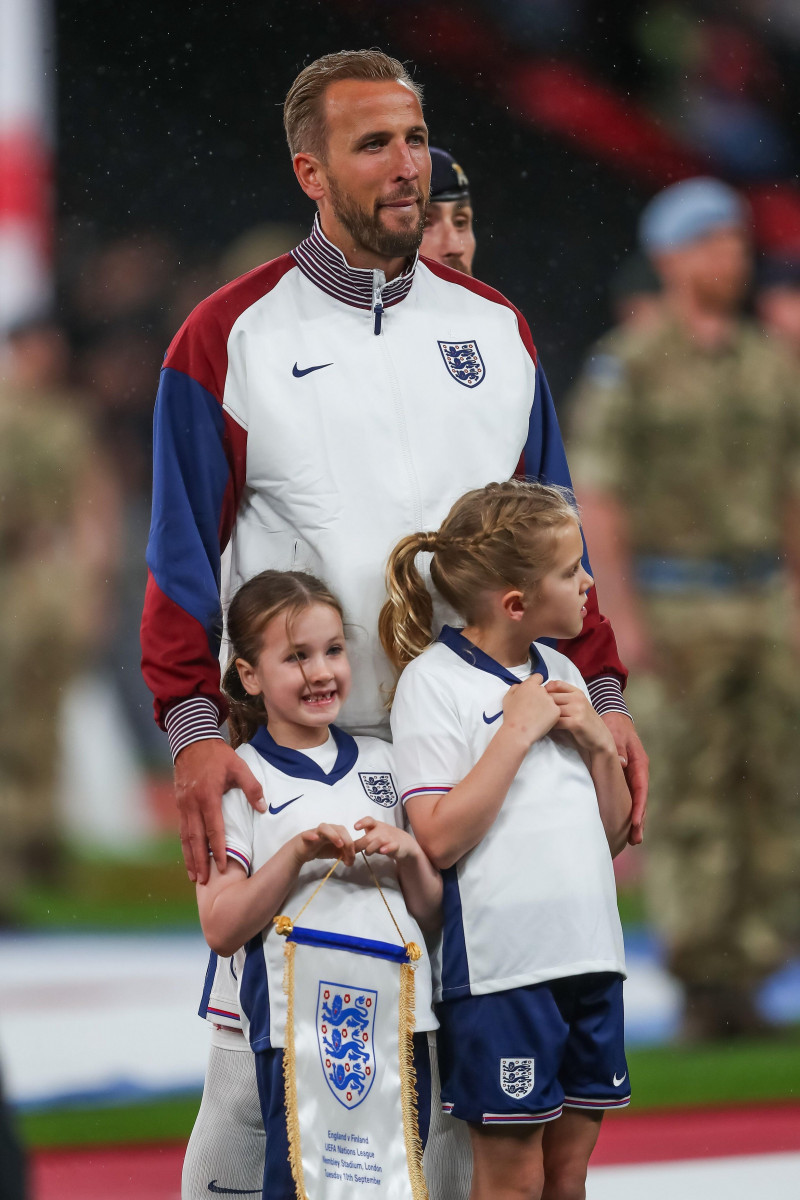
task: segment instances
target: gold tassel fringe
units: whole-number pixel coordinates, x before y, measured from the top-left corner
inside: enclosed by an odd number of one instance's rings
[[[419,1132],[417,1104],[416,1075],[413,1056],[415,993],[414,968],[407,962],[401,965],[399,1013],[399,1065],[403,1127],[411,1190],[414,1200],[429,1200],[422,1164],[423,1149]]]
[[[285,1103],[290,1165],[293,1179],[295,1183],[297,1200],[308,1200],[305,1188],[302,1160],[295,1067],[294,1014],[294,962],[295,944],[287,941],[284,946],[285,962],[283,989],[287,997],[287,1017],[283,1058],[283,1070],[285,1090]]]

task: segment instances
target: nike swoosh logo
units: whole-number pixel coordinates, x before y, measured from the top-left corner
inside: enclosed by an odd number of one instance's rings
[[[618,1079],[615,1072],[613,1079],[613,1086],[618,1087],[623,1083],[627,1076],[627,1071]]]
[[[313,372],[334,365],[331,363],[321,364],[302,369],[298,368],[297,361],[293,368],[292,373],[295,378],[299,378],[307,375]]]
[[[224,1187],[217,1184],[216,1180],[211,1180],[208,1185],[208,1191],[214,1194],[258,1195],[262,1195],[262,1188],[248,1190],[242,1189],[236,1189]]]
[[[483,715],[483,719],[486,724],[490,724],[496,721],[504,714],[502,710],[492,716],[488,718],[484,711]]]
[[[274,807],[271,802],[268,810],[271,815],[276,815],[293,803],[301,798],[303,794],[301,794],[291,800],[277,807]]]

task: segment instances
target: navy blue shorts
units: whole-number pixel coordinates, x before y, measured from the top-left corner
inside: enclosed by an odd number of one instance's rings
[[[539,1123],[559,1118],[563,1106],[589,1110],[625,1107],[630,1101],[630,1086],[624,1048],[622,977],[614,973],[596,973],[559,979],[488,995],[461,997],[436,1006],[441,1026],[437,1038],[443,1111],[463,1120],[480,1124]]]
[[[283,1065],[283,1051],[279,1049],[268,1049],[255,1054],[256,1076],[263,1121],[266,1134],[266,1150],[262,1196],[262,1200],[296,1200],[296,1190],[289,1163],[289,1149],[286,1125]],[[427,1032],[414,1034],[414,1064],[417,1081],[418,1115],[419,1133],[424,1147],[427,1141],[430,1118],[431,1096],[431,1074]]]

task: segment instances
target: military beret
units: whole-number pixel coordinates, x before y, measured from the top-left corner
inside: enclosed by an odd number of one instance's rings
[[[736,226],[742,227],[748,225],[748,212],[744,201],[734,189],[718,180],[708,177],[696,177],[673,184],[656,195],[645,208],[640,218],[639,233],[642,246],[649,254],[676,249],[721,228]]]
[[[432,168],[430,198],[431,202],[441,202],[469,199],[469,186],[467,177],[462,168],[447,151],[434,147],[430,147]]]

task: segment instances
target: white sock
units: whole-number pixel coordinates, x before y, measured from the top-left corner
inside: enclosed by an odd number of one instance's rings
[[[428,1036],[431,1059],[432,1097],[430,1129],[423,1162],[430,1200],[467,1200],[471,1187],[473,1163],[467,1123],[441,1112],[439,1074],[435,1046],[435,1033]]]
[[[210,1200],[217,1188],[224,1194],[226,1189],[255,1199],[261,1196],[265,1153],[265,1137],[257,1088],[253,1053],[240,1031],[215,1029],[212,1038],[202,1100],[187,1149],[182,1172],[181,1200]]]

